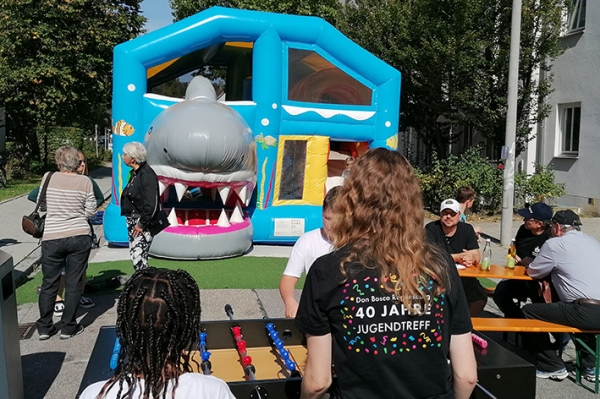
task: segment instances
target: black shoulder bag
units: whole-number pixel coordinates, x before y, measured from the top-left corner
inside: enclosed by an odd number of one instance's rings
[[[24,232],[36,238],[41,238],[43,235],[45,223],[45,215],[41,217],[38,211],[40,205],[46,203],[46,192],[51,178],[54,172],[50,172],[41,190],[38,202],[37,202],[35,210],[29,215],[22,216],[22,228]]]

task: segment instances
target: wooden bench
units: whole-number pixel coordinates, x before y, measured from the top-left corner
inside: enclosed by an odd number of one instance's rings
[[[582,330],[574,327],[532,319],[489,318],[472,318],[473,329],[477,331],[486,332],[538,332],[578,334],[583,333],[595,335],[595,350],[586,345],[576,334],[571,337],[582,347],[576,348],[576,383],[589,390],[589,388],[581,384],[581,351],[584,350],[593,355],[595,360],[595,382],[594,393],[598,394],[600,390],[600,383],[599,379],[600,367],[600,330]]]

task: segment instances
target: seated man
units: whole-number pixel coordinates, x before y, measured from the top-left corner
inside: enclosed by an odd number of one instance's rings
[[[459,203],[453,199],[448,199],[442,202],[440,212],[440,220],[428,223],[425,227],[427,239],[431,242],[438,245],[449,253],[457,264],[461,264],[468,267],[477,265],[480,260],[480,256],[476,233],[471,225],[467,223],[459,223],[461,211]],[[477,317],[486,305],[487,298],[485,290],[476,278],[461,278],[468,304],[471,317]]]
[[[543,203],[535,203],[528,208],[520,209],[517,213],[523,217],[523,224],[519,229],[515,237],[515,242],[517,258],[516,259],[518,265],[528,266],[536,257],[542,246],[551,236],[550,220],[552,216],[552,211],[550,207]],[[524,318],[519,302],[522,299],[530,298],[533,303],[544,302],[543,298],[540,294],[540,287],[538,281],[525,281],[510,279],[499,282],[495,290],[493,299],[498,307],[504,314],[508,318]]]
[[[581,221],[572,210],[557,211],[552,219],[551,229],[553,237],[546,241],[536,258],[530,264],[526,272],[533,278],[540,279],[550,275],[560,301],[553,303],[537,303],[524,306],[522,310],[525,317],[571,326],[586,330],[600,330],[600,274],[598,270],[597,263],[600,258],[600,242],[580,231]],[[550,340],[548,333],[523,333],[523,342],[539,363],[536,377],[562,380],[568,376],[565,366]],[[595,373],[594,356],[583,350],[582,355],[583,376],[587,379],[593,381]],[[590,348],[595,349],[595,338],[593,334],[581,334],[580,337]]]
[[[318,258],[332,251],[332,244],[328,237],[328,233],[332,215],[332,208],[339,189],[339,185],[329,190],[324,199],[322,211],[323,227],[308,232],[300,236],[293,248],[279,285],[280,294],[284,302],[285,308],[285,317],[290,318],[295,318],[298,307],[298,303],[294,293],[295,285],[304,272],[307,274],[314,261]]]

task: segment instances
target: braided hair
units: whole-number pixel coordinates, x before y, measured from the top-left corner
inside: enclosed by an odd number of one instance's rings
[[[200,298],[198,286],[188,272],[181,270],[166,270],[150,267],[136,272],[126,284],[119,298],[116,332],[122,348],[114,376],[104,385],[96,399],[101,398],[118,383],[117,399],[131,398],[135,385],[143,382],[143,399],[166,399],[168,382],[172,380],[172,395],[174,399],[179,375],[192,370],[189,353],[197,343],[200,329]],[[123,391],[124,381],[129,388]]]

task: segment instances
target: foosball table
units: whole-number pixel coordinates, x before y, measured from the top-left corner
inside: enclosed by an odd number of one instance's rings
[[[191,360],[193,371],[212,375],[227,382],[235,398],[300,398],[301,377],[304,371],[307,355],[304,337],[295,327],[293,319],[274,319],[262,320],[244,320],[203,322],[199,349],[193,352]],[[89,384],[110,378],[113,374],[116,356],[113,355],[116,336],[115,327],[101,327],[77,395],[79,395]]]
[[[260,319],[258,320],[236,320],[203,322],[197,351],[192,354],[192,363],[195,372],[213,375],[227,382],[234,396],[239,399],[251,398],[298,399],[307,356],[304,335],[296,329],[293,319]],[[477,399],[492,398],[535,399],[535,368],[513,353],[478,333],[480,341],[474,344],[478,368],[478,385],[471,397]],[[119,349],[115,347],[116,335],[114,327],[102,327],[100,331],[79,389],[78,396],[88,385],[112,377]],[[330,389],[333,398],[334,387]]]

